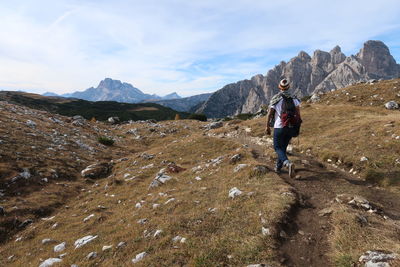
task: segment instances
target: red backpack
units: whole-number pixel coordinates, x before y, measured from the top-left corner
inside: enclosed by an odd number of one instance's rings
[[[282,110],[280,116],[280,117],[283,127],[287,127],[291,129],[292,133],[292,137],[297,137],[299,134],[302,121],[300,114],[294,103],[294,102],[293,98],[287,97],[283,95]]]

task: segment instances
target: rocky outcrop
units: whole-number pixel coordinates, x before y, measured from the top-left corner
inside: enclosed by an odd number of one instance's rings
[[[371,79],[386,79],[398,77],[400,74],[400,66],[395,61],[386,45],[380,41],[367,41],[357,55],[353,55],[346,57],[341,51],[339,46],[334,47],[330,52],[316,50],[311,58],[306,52],[302,51],[288,62],[283,61],[267,72],[265,76],[260,74],[253,77],[249,80],[245,80],[227,85],[210,96],[196,111],[215,118],[236,115],[242,113],[255,113],[263,105],[268,104],[272,96],[278,92],[277,83],[284,77],[288,78],[291,83],[291,91],[299,97],[311,95],[316,93],[334,90],[362,81],[367,81]]]

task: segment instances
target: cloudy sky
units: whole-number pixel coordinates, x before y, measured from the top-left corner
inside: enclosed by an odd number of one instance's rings
[[[20,0],[12,1],[0,0],[0,90],[23,90],[40,93],[48,91],[63,93],[81,90],[97,85],[102,78],[109,77],[128,82],[145,92],[162,95],[175,91],[184,96],[214,91],[226,84],[250,77],[259,73],[264,73],[282,60],[288,60],[302,50],[311,54],[316,49],[329,50],[338,44],[346,55],[356,54],[366,40],[372,39],[385,41],[396,60],[400,63],[400,0],[338,0],[329,2],[318,0],[201,0],[197,1],[179,0],[130,0]]]

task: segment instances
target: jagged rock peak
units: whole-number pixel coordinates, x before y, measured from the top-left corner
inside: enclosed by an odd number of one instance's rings
[[[304,51],[300,51],[297,57],[301,59],[306,61],[310,61],[311,59],[311,57]]]
[[[340,46],[336,45],[330,52],[330,54],[332,54],[341,53],[341,49]]]
[[[346,58],[345,54],[341,52],[341,50],[340,46],[336,45],[329,53],[331,56],[331,62],[336,65],[342,63]]]
[[[119,80],[115,80],[110,78],[106,78],[103,80],[99,82],[98,88],[102,88],[100,87],[112,89],[121,87],[124,84]]]
[[[331,54],[325,51],[319,50],[315,50],[313,55],[312,60],[317,65],[324,64],[328,64],[326,63],[330,62],[331,56]]]
[[[362,63],[370,74],[371,78],[374,78],[374,74],[377,77],[384,77],[382,78],[390,77],[398,75],[399,69],[393,57],[390,53],[389,49],[383,42],[375,40],[370,40],[365,42],[363,47],[356,56]]]

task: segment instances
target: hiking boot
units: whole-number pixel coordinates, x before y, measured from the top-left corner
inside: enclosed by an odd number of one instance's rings
[[[293,178],[295,175],[295,167],[293,163],[289,162],[287,165],[289,176],[291,178]]]
[[[278,174],[282,173],[281,172],[281,168],[278,168],[276,165],[274,168],[274,172]]]

